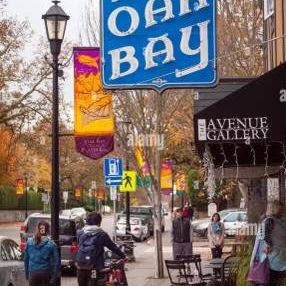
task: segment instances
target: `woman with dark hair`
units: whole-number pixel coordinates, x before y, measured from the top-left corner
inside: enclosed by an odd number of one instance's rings
[[[50,227],[48,222],[44,221],[40,221],[37,226],[36,232],[34,238],[29,238],[25,250],[25,257],[24,261],[25,265],[25,270],[26,278],[29,282],[29,286],[48,286],[52,283],[59,277],[60,271],[60,264],[58,250],[56,245],[48,236],[50,231]]]
[[[220,216],[218,213],[214,213],[211,219],[211,222],[208,227],[208,235],[209,243],[211,250],[212,254],[212,258],[221,258],[224,240],[224,226],[222,222],[220,222]]]

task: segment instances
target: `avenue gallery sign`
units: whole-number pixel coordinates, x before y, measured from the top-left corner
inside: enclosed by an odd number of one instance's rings
[[[268,137],[269,126],[267,117],[245,117],[241,118],[234,118],[198,119],[198,141],[235,141],[254,140],[267,139]]]
[[[161,90],[168,87],[205,86],[212,86],[217,82],[216,63],[216,0],[101,0],[101,22],[102,56],[102,80],[105,87],[110,88],[126,88],[151,87]]]

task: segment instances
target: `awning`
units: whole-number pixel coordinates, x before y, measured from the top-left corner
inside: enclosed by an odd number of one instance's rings
[[[282,166],[286,167],[286,63],[283,64],[227,95],[213,104],[195,113],[194,117],[195,133],[195,142],[200,156],[202,157],[207,147],[212,157],[213,161],[215,167],[260,166]],[[215,92],[212,96],[216,97]]]

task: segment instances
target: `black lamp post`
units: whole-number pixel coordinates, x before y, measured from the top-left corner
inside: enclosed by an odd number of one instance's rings
[[[61,46],[64,36],[67,22],[70,18],[63,10],[58,4],[61,1],[51,1],[55,4],[41,17],[44,19],[48,39],[50,43],[50,47],[51,53],[53,57],[53,62],[52,66],[53,70],[53,80],[52,115],[52,181],[51,204],[51,234],[54,241],[59,247],[59,207],[60,203],[59,188],[59,105],[58,92],[59,94],[58,86],[59,68],[58,58],[61,50]],[[60,285],[60,279],[57,280],[54,285]]]

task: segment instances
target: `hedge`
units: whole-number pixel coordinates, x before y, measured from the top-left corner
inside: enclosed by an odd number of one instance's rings
[[[26,204],[25,195],[19,196],[16,195],[16,191],[14,187],[8,186],[0,186],[0,210],[25,210]],[[37,193],[32,191],[28,191],[28,210],[39,210],[43,209],[43,206],[42,197],[41,193]]]

